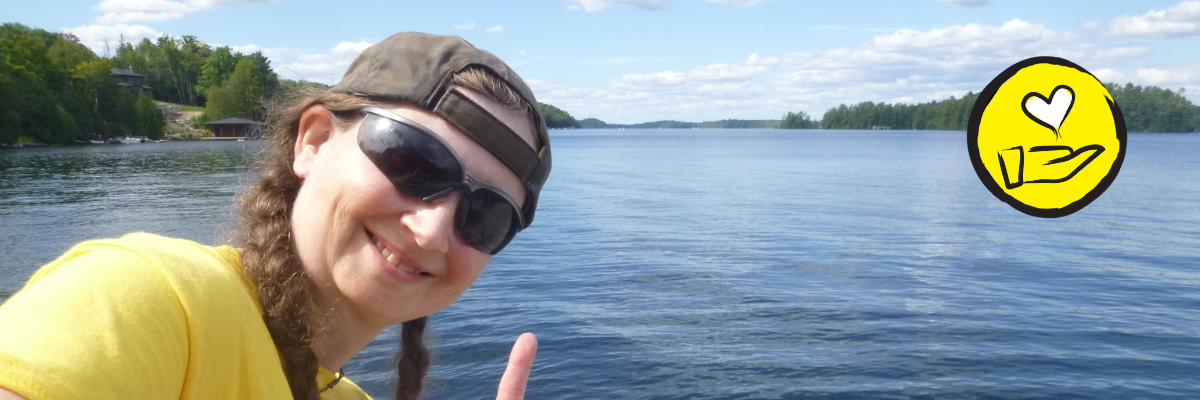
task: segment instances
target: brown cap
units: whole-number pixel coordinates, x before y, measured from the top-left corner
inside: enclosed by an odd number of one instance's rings
[[[444,36],[402,31],[366,49],[352,62],[342,80],[332,88],[333,92],[355,94],[406,102],[430,111],[446,120],[471,137],[499,159],[524,181],[528,194],[522,210],[527,227],[532,221],[539,193],[547,178],[551,168],[551,155],[547,130],[539,104],[524,81],[503,62],[489,52],[478,49],[458,36]],[[535,150],[504,124],[450,85],[450,76],[469,67],[483,68],[504,82],[531,106],[536,120],[534,124],[541,148]]]

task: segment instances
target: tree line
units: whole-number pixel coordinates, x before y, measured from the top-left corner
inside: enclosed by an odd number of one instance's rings
[[[272,69],[270,60],[260,52],[243,54],[225,46],[216,48],[189,34],[178,38],[164,35],[155,40],[145,39],[133,44],[120,39],[112,55],[98,56],[71,34],[51,32],[14,23],[0,24],[0,143],[24,142],[57,144],[127,135],[158,139],[164,134],[165,117],[156,106],[155,101],[202,107],[206,110],[190,122],[196,127],[205,122],[234,117],[261,121],[265,113],[264,102],[273,96],[307,88],[329,88],[319,83],[281,79]],[[113,68],[130,69],[144,77],[143,88],[123,86]]]
[[[191,122],[198,128],[200,123],[234,117],[261,121],[265,112],[264,101],[274,96],[308,87],[329,87],[318,83],[280,79],[263,53],[241,54],[227,46],[215,48],[191,35],[175,38],[164,35],[156,40],[144,39],[135,44],[120,40],[111,58],[98,56],[71,34],[55,33],[14,23],[0,24],[0,142],[70,143],[79,140],[129,135],[159,138],[163,133],[165,118],[155,105],[155,100],[204,107],[206,111]],[[965,130],[978,93],[969,92],[965,97],[915,104],[861,103],[830,108],[819,121],[804,112],[789,112],[779,120],[727,120],[703,122],[659,121],[636,124],[608,124],[592,117],[579,121],[565,111],[546,103],[539,103],[548,128],[771,128],[794,129],[870,129],[881,125],[894,129],[942,130]],[[1194,105],[1179,91],[1150,86],[1106,84],[1106,88],[1121,107],[1129,132],[1200,132],[1200,106]],[[123,87],[112,68],[129,68],[144,76],[148,91]]]
[[[580,128],[581,124],[567,112],[552,105],[539,102],[538,104],[542,112],[547,128],[554,129],[559,129]]]
[[[826,112],[821,120],[817,122],[822,129],[870,129],[877,126],[885,126],[892,129],[941,130],[966,130],[974,103],[979,98],[977,93],[970,92],[964,97],[911,105],[865,102],[849,106],[843,104]],[[1200,132],[1200,106],[1195,105],[1183,95],[1184,89],[1174,91],[1154,86],[1139,86],[1128,83],[1123,86],[1111,83],[1104,85],[1121,110],[1128,132]]]
[[[88,138],[104,138],[128,134],[156,138],[161,137],[164,118],[150,95],[144,92],[135,93],[120,85],[117,77],[112,72],[113,64],[107,59],[99,57],[72,35],[50,32],[13,23],[0,24],[0,143],[26,142],[60,144]]]
[[[587,118],[579,121],[577,127],[593,129],[618,128],[673,128],[677,129],[706,128],[853,129],[871,129],[875,127],[887,127],[891,129],[934,130],[966,130],[974,104],[979,97],[979,93],[969,92],[962,97],[916,104],[897,104],[866,102],[850,105],[842,104],[826,111],[820,120],[816,120],[804,112],[789,112],[779,120],[726,120],[697,123],[665,120],[635,124],[609,124],[595,118]],[[1183,95],[1184,89],[1176,91],[1153,86],[1105,84],[1106,88],[1120,108],[1129,132],[1200,132],[1200,106],[1195,105]],[[554,108],[556,113],[562,113],[564,119],[575,120],[564,111]]]
[[[1191,103],[1184,95],[1184,88],[1174,91],[1154,86],[1138,86],[1127,83],[1126,85],[1106,84],[1105,86],[1122,111],[1129,132],[1193,132],[1200,131],[1200,107]]]
[[[306,89],[328,89],[327,85],[313,82],[282,79],[273,71],[270,60],[260,52],[242,54],[227,46],[214,47],[189,34],[178,38],[164,35],[155,40],[145,39],[135,43],[119,40],[112,55],[99,56],[70,34],[51,32],[14,23],[0,25],[0,143],[19,142],[57,144],[130,135],[157,139],[162,137],[166,120],[154,101],[204,107],[204,112],[191,120],[192,127],[200,128],[202,123],[234,117],[261,121],[265,114],[264,103],[272,97]],[[539,103],[550,128],[579,127],[579,122],[564,111],[551,105]],[[123,85],[113,68],[130,69],[145,79],[139,85]]]
[[[729,119],[716,121],[696,122],[689,122],[670,120],[664,120],[634,124],[611,124],[595,118],[587,118],[579,121],[580,128],[591,129],[619,129],[623,128],[640,129],[762,129],[774,129],[779,127],[781,120],[751,120]]]
[[[915,104],[896,104],[865,102],[850,106],[843,104],[827,110],[820,122],[821,129],[871,129],[875,127],[887,127],[893,129],[940,130],[966,130],[972,107],[978,97],[977,93],[970,92],[961,98],[951,97],[946,100]]]
[[[135,45],[121,39],[111,62],[116,67],[133,69],[144,75],[158,100],[194,106],[203,106],[206,110],[202,115],[192,121],[193,125],[233,117],[260,121],[265,113],[263,102],[280,91],[281,80],[271,67],[271,61],[260,52],[242,54],[227,46],[215,48],[192,35],[185,35],[177,39],[165,35],[154,41],[144,39]]]

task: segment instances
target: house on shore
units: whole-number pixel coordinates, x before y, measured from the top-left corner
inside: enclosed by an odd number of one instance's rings
[[[256,138],[260,136],[260,128],[261,122],[237,118],[227,118],[221,120],[204,123],[210,127],[214,138]]]
[[[119,78],[118,86],[119,85],[129,90],[132,95],[136,98],[141,91],[152,92],[152,88],[145,85],[145,77],[139,74],[132,68],[127,69],[123,68],[113,68],[111,72]]]

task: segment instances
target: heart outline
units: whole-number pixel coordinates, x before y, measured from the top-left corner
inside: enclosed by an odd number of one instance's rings
[[[1076,98],[1076,95],[1073,89],[1067,85],[1061,84],[1051,90],[1049,99],[1037,92],[1030,92],[1023,97],[1021,104],[1021,108],[1025,115],[1036,123],[1049,129],[1055,134],[1056,138],[1062,138],[1058,128],[1064,123],[1072,108]],[[1052,126],[1034,115],[1028,110],[1027,105],[1030,98],[1035,97],[1041,100],[1044,104],[1053,105],[1053,99],[1060,89],[1066,89],[1071,96],[1071,100],[1063,114],[1058,126]]]

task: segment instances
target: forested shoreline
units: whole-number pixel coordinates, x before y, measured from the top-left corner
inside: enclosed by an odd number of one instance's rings
[[[767,129],[803,129],[862,130],[882,128],[897,130],[966,130],[974,103],[978,98],[978,93],[970,92],[962,97],[916,104],[864,102],[852,105],[843,104],[828,110],[818,121],[802,111],[786,113],[781,120],[722,120],[696,123],[666,120],[634,124],[610,124],[595,118],[587,118],[577,121],[564,111],[554,108],[558,120],[574,122],[557,128],[617,129],[624,128],[657,129],[682,129],[703,128],[726,129],[750,128]],[[1195,105],[1183,95],[1183,88],[1177,91],[1151,86],[1105,84],[1107,89],[1121,109],[1129,132],[1200,132],[1200,106]]]
[[[54,33],[17,24],[9,23],[0,26],[0,143],[26,142],[31,143],[65,144],[89,138],[131,135],[155,138],[161,136],[164,118],[147,92],[132,92],[119,84],[108,59],[99,57],[70,34]]]
[[[164,135],[165,116],[154,103],[158,101],[203,108],[204,112],[189,122],[196,129],[201,123],[233,117],[262,121],[268,99],[306,88],[328,88],[325,84],[281,79],[271,68],[271,61],[260,52],[241,54],[226,46],[216,48],[189,34],[178,38],[165,35],[154,41],[144,39],[136,43],[118,41],[111,57],[98,56],[71,34],[57,33],[13,23],[0,24],[0,145],[17,142],[58,144],[131,135],[157,139]],[[818,120],[802,111],[786,113],[780,120],[729,120],[694,122],[666,120],[634,124],[609,124],[595,118],[577,119],[553,105],[538,103],[550,129],[594,128],[690,129],[695,128],[728,129],[870,129],[965,130],[977,93],[969,93],[962,97],[916,104],[896,104],[867,102],[830,108]],[[1183,92],[1152,86],[1109,84],[1105,85],[1120,106],[1129,132],[1200,132],[1200,108],[1183,96]],[[130,69],[145,79],[141,87],[133,87],[119,79],[113,68]]]
[[[154,139],[163,137],[166,120],[156,101],[195,107],[204,111],[189,122],[195,129],[205,122],[234,117],[261,121],[265,113],[264,105],[270,98],[307,87],[329,87],[319,83],[281,79],[272,69],[270,60],[260,52],[241,54],[227,46],[215,48],[193,36],[171,37],[165,35],[154,41],[144,39],[137,43],[118,41],[111,57],[101,57],[79,42],[77,37],[13,23],[0,24],[0,144],[21,142],[28,143],[62,144],[124,136],[138,136]],[[136,84],[120,79],[114,69],[129,71]]]
[[[844,104],[827,111],[820,122],[821,129],[871,129],[875,127],[887,127],[893,129],[940,130],[966,130],[973,106],[978,97],[977,93],[970,92],[963,97],[912,105],[865,102],[850,106]],[[1123,86],[1111,83],[1104,85],[1122,111],[1128,132],[1200,132],[1200,106],[1194,105],[1183,95],[1184,90],[1175,91],[1153,86],[1142,87],[1130,83]]]

